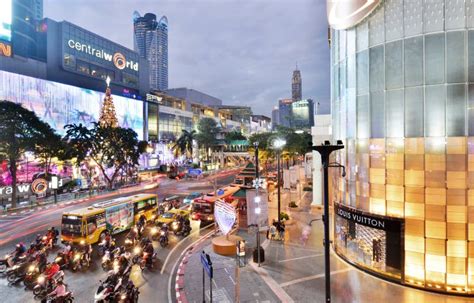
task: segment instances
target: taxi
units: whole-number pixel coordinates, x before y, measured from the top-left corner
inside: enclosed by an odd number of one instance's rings
[[[168,211],[159,216],[159,217],[155,222],[156,225],[168,224],[168,225],[175,221],[177,219],[178,215],[183,216],[186,218],[188,218],[190,214],[190,210],[178,209],[172,209]]]

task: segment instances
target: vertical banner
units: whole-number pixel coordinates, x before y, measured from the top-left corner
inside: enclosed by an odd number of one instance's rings
[[[267,191],[259,190],[260,203],[255,201],[256,194],[256,190],[247,189],[246,193],[247,209],[247,221],[248,225],[254,224],[258,224],[261,229],[265,229],[268,225],[268,195]],[[255,211],[259,207],[259,213]]]

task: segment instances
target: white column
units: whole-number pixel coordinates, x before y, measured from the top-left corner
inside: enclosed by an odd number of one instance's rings
[[[313,151],[313,187],[312,185],[313,191],[313,198],[311,206],[312,205],[322,205],[322,190],[323,186],[322,182],[322,172],[321,157],[319,153],[315,151]]]

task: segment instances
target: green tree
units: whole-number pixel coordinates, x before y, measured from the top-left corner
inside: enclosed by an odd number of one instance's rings
[[[189,131],[183,129],[181,134],[180,136],[172,147],[172,149],[176,152],[174,153],[179,153],[188,157],[192,152],[193,146],[193,142],[196,138],[196,132],[195,130]]]
[[[198,127],[198,131],[196,135],[196,139],[199,145],[205,148],[207,160],[209,161],[209,149],[217,144],[217,136],[219,129],[215,120],[211,118],[202,118],[199,122]]]
[[[137,135],[133,130],[119,127],[111,127],[107,126],[103,127],[95,123],[92,129],[88,129],[81,124],[77,125],[66,125],[67,130],[65,139],[69,142],[73,149],[72,153],[77,158],[79,163],[87,159],[91,160],[96,164],[107,183],[109,188],[112,189],[116,178],[120,172],[128,167],[137,165],[139,160],[140,152],[144,145],[138,142]],[[112,172],[107,173],[108,169]]]
[[[38,118],[35,113],[18,104],[4,100],[6,101],[0,101],[0,161],[6,160],[9,164],[9,170],[12,177],[12,207],[16,207],[17,191],[17,162],[27,150],[31,152],[35,151],[35,147],[44,144],[46,139],[54,134],[49,125]]]
[[[41,144],[37,144],[34,149],[35,156],[40,160],[41,165],[44,169],[45,175],[48,175],[49,173],[53,158],[57,157],[58,159],[63,160],[67,159],[66,149],[66,142],[62,140],[61,136],[59,135],[48,125],[49,130],[44,134],[44,140]]]

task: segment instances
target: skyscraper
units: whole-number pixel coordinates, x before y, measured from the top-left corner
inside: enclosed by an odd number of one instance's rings
[[[293,72],[292,81],[292,99],[293,101],[297,101],[302,100],[302,82],[300,70],[298,70],[298,66],[296,64],[296,68]]]
[[[281,125],[287,127],[291,127],[292,125],[292,110],[291,112],[293,100],[291,99],[280,99],[279,102],[279,107],[278,105],[279,111],[278,110],[279,116],[279,125]]]
[[[146,58],[149,63],[150,84],[151,88],[162,91],[168,89],[168,21],[166,16],[162,16],[158,22],[156,15],[151,13],[146,13],[142,18],[136,10],[133,15],[134,29],[134,49],[139,53],[141,57]]]

